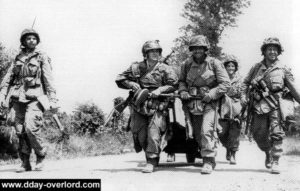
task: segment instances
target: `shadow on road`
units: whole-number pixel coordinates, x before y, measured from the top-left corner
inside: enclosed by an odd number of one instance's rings
[[[263,173],[271,173],[267,170],[265,169],[248,169],[242,168],[228,169],[230,168],[222,169],[217,169],[216,167],[215,171],[220,172],[248,172]]]
[[[121,172],[138,172],[142,171],[138,168],[125,168],[125,169],[123,168],[121,169],[95,169],[92,171],[101,171],[114,173]]]

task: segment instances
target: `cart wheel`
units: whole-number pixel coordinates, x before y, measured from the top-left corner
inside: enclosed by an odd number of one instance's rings
[[[188,163],[195,163],[195,159],[196,157],[194,153],[186,153],[186,158]]]

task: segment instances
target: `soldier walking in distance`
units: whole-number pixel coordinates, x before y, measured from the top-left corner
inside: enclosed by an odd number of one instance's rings
[[[204,174],[210,174],[216,165],[215,160],[217,150],[217,141],[216,128],[218,124],[218,115],[217,110],[219,103],[219,98],[226,93],[230,85],[230,81],[227,73],[222,63],[206,54],[210,47],[207,37],[200,35],[192,37],[189,48],[192,54],[182,66],[179,81],[179,90],[180,96],[183,101],[184,111],[187,107],[188,113],[185,112],[186,118],[190,118],[193,129],[194,136],[197,141],[201,149],[201,153],[204,163],[201,173]],[[202,97],[202,100],[193,100],[189,98],[192,96]]]
[[[170,93],[176,90],[174,87],[177,83],[178,79],[175,73],[171,67],[162,62],[161,56],[162,50],[158,40],[155,41],[149,41],[145,42],[142,48],[142,53],[144,57],[144,60],[140,62],[135,62],[125,71],[117,76],[116,82],[119,88],[130,89],[135,92],[134,100],[130,105],[130,123],[129,125],[133,134],[134,145],[136,152],[145,151],[147,164],[142,172],[149,173],[153,172],[158,163],[161,150],[161,136],[166,130],[167,126],[166,122],[167,112],[166,112],[168,103],[163,100],[157,99],[147,99],[144,103],[139,103],[140,92],[149,91],[154,98],[163,93]]]
[[[237,59],[233,56],[230,55],[225,58],[224,63],[225,68],[229,76],[231,83],[230,89],[228,91],[223,97],[220,112],[220,118],[219,122],[221,127],[218,132],[219,138],[221,142],[226,149],[226,158],[232,165],[236,165],[236,151],[238,151],[239,143],[239,139],[241,131],[241,122],[240,118],[242,107],[240,100],[241,96],[241,92],[242,78],[238,72],[238,63]]]
[[[8,115],[8,125],[14,126],[19,137],[19,155],[22,162],[21,166],[17,170],[17,172],[31,171],[30,156],[32,148],[36,155],[36,163],[35,170],[42,170],[46,153],[46,149],[41,134],[41,129],[43,125],[43,114],[44,110],[41,104],[38,100],[41,96],[43,97],[47,96],[52,107],[55,107],[57,101],[56,96],[56,92],[53,84],[52,67],[51,69],[50,59],[46,54],[38,50],[36,47],[40,42],[40,36],[34,29],[25,29],[21,34],[20,43],[21,41],[21,49],[14,61],[11,72],[7,73],[8,77],[1,84],[0,98],[1,104],[6,104],[9,102],[10,111]]]
[[[279,161],[283,151],[282,146],[283,138],[285,135],[282,124],[281,122],[286,120],[285,108],[287,105],[282,103],[288,100],[292,101],[293,97],[299,104],[300,100],[300,93],[299,89],[296,89],[293,76],[288,68],[284,64],[279,61],[278,56],[284,51],[278,38],[266,38],[261,47],[261,51],[263,56],[263,60],[253,66],[246,77],[242,86],[242,103],[246,103],[246,99],[254,103],[248,103],[249,105],[253,105],[252,112],[247,114],[253,116],[252,119],[250,129],[254,139],[261,150],[265,152],[266,156],[265,163],[266,168],[271,168],[271,173],[276,174],[280,174]]]

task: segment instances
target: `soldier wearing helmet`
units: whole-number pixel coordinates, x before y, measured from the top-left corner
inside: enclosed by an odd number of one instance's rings
[[[40,38],[38,33],[33,29],[26,29],[22,31],[20,39],[21,46],[25,47],[26,45],[26,41],[25,43],[26,37],[29,35],[33,35],[36,39],[38,45],[40,42]]]
[[[7,125],[14,126],[19,137],[19,155],[22,162],[21,166],[16,170],[19,172],[30,171],[32,168],[29,160],[30,158],[31,150],[33,149],[36,155],[36,161],[35,170],[42,170],[46,153],[46,148],[41,135],[41,129],[43,125],[43,113],[45,110],[40,100],[46,98],[42,100],[48,100],[50,105],[54,108],[56,104],[56,93],[53,81],[52,68],[50,63],[50,59],[47,55],[36,48],[40,41],[40,36],[34,29],[25,29],[21,34],[20,40],[21,46],[21,50],[15,59],[11,69],[7,74],[7,76],[1,85],[0,98],[1,104],[3,104],[10,108],[10,111],[7,118]]]
[[[163,93],[169,93],[175,91],[174,87],[177,83],[178,79],[173,69],[168,65],[162,62],[161,56],[162,50],[158,40],[150,41],[145,42],[142,48],[142,52],[144,60],[139,62],[135,62],[125,71],[117,76],[116,83],[118,87],[125,89],[131,89],[135,94],[134,99],[139,99],[141,92],[149,91],[154,99],[147,99],[141,103],[138,101],[133,101],[130,106],[130,119],[129,125],[133,135],[134,143],[136,152],[145,151],[147,164],[148,165],[141,171],[147,173],[153,172],[155,168],[158,164],[160,151],[162,150],[160,146],[161,140],[161,136],[166,130],[166,118],[168,101],[156,98]]]
[[[238,62],[236,58],[232,55],[227,55],[224,60],[223,63],[228,74],[230,79],[231,84],[230,88],[227,93],[223,96],[221,101],[220,118],[219,122],[220,124],[220,128],[218,132],[219,138],[222,144],[226,149],[226,158],[232,165],[236,165],[236,152],[238,151],[239,143],[239,139],[241,131],[241,110],[242,108],[240,100],[241,96],[241,90],[242,78],[238,72]]]
[[[181,67],[181,71],[179,79],[179,92],[180,96],[183,101],[183,110],[185,111],[186,121],[190,120],[186,123],[192,124],[194,137],[197,141],[201,150],[201,154],[203,158],[204,165],[201,171],[202,174],[211,174],[216,164],[215,162],[217,141],[216,128],[218,124],[215,123],[218,116],[216,111],[220,97],[226,93],[230,85],[230,81],[227,73],[222,63],[218,60],[209,56],[207,53],[210,47],[207,38],[202,35],[198,35],[191,38],[189,49],[192,54],[183,64]],[[189,99],[193,96],[202,97],[202,100],[197,100]]]
[[[271,173],[276,174],[280,174],[279,159],[283,151],[282,144],[283,138],[285,135],[283,123],[287,120],[285,113],[286,104],[293,104],[292,97],[299,103],[300,101],[300,92],[295,85],[293,76],[290,71],[290,69],[285,66],[286,63],[279,61],[278,56],[282,53],[283,49],[281,44],[278,38],[271,37],[264,40],[261,49],[263,57],[263,60],[252,67],[245,79],[242,86],[242,102],[247,104],[247,100],[253,100],[252,104],[248,102],[248,105],[253,105],[252,112],[247,115],[252,115],[251,132],[255,141],[260,149],[265,152],[266,156],[265,163],[266,168],[271,169]]]

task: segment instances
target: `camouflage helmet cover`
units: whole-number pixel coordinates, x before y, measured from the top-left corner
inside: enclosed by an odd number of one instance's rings
[[[37,39],[37,43],[41,42],[40,41],[40,38],[38,33],[33,29],[24,29],[21,34],[20,41],[22,45],[24,45],[24,41],[26,36],[29,35],[34,35]]]
[[[279,56],[283,51],[283,48],[278,38],[274,37],[271,37],[264,39],[263,43],[261,47],[261,51],[263,55],[264,53],[264,52],[267,46],[270,45],[274,45],[278,47],[278,52]]]
[[[237,72],[238,68],[238,62],[237,58],[233,55],[226,55],[224,59],[223,58],[223,63],[225,67],[230,63],[233,63],[235,65],[236,69]]]
[[[145,58],[147,52],[150,50],[158,49],[160,51],[160,55],[162,53],[162,49],[159,43],[159,40],[152,40],[150,41],[146,41],[143,46],[142,49],[142,53]]]
[[[208,39],[203,35],[197,35],[193,37],[192,37],[190,42],[189,49],[190,51],[192,47],[204,47],[208,50],[210,47],[210,45]]]

